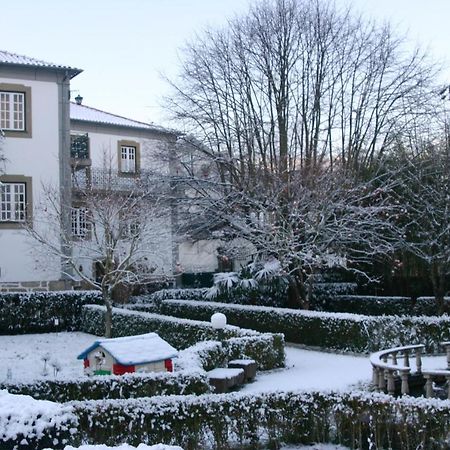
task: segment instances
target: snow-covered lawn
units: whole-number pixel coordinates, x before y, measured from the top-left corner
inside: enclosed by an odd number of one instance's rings
[[[302,349],[288,346],[286,350],[286,369],[280,369],[268,372],[259,372],[256,381],[243,387],[244,392],[257,392],[273,390],[344,390],[357,384],[371,382],[371,368],[368,356],[360,356],[340,355]],[[77,355],[96,340],[96,336],[78,332],[25,335],[0,336],[0,382],[7,379],[9,369],[12,381],[28,381],[43,378],[44,360],[45,355],[51,355],[46,364],[48,373],[47,378],[55,378],[54,370],[55,362],[59,369],[56,378],[70,378],[83,376],[83,365],[81,361],[76,359]],[[424,357],[424,367],[446,367],[445,357]]]
[[[0,381],[5,381],[10,371],[11,381],[21,381],[28,382],[43,377],[44,364],[48,373],[47,378],[54,378],[56,364],[59,368],[56,378],[70,378],[83,376],[83,361],[77,360],[77,356],[98,338],[89,334],[78,332],[63,332],[59,333],[17,335],[9,336],[0,336]],[[49,356],[49,360],[45,363],[43,359]]]

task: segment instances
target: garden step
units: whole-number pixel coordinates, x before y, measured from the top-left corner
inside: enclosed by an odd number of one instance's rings
[[[215,388],[215,393],[226,393],[231,389],[238,386],[242,385],[244,382],[244,369],[238,368],[217,368],[207,372],[208,379],[210,384]]]
[[[255,360],[251,359],[238,359],[229,361],[228,366],[230,368],[236,368],[244,370],[244,374],[245,382],[249,382],[255,379],[256,373],[257,365]]]

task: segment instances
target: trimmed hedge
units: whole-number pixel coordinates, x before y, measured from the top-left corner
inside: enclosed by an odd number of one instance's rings
[[[265,370],[284,366],[284,340],[282,334],[274,333],[260,333],[256,331],[231,326],[227,326],[221,333],[214,329],[209,322],[181,319],[168,316],[114,308],[112,331],[114,337],[141,334],[147,333],[151,331],[156,333],[176,348],[183,349],[202,341],[221,340],[225,351],[224,358],[232,357],[234,359],[244,357],[255,359],[260,369]],[[81,331],[96,335],[101,335],[104,329],[104,308],[96,305],[85,305],[82,309]]]
[[[0,449],[5,450],[35,450],[50,447],[61,449],[71,440],[72,436],[77,430],[77,417],[73,413],[73,408],[69,405],[60,405],[52,402],[36,400],[28,396],[16,396],[0,390]]]
[[[40,450],[52,443],[51,447],[61,449],[65,443],[78,446],[82,443],[116,445],[125,442],[136,446],[140,443],[162,442],[180,445],[186,450],[205,448],[277,448],[283,443],[297,444],[326,443],[340,444],[352,448],[380,448],[437,450],[449,448],[450,402],[433,399],[403,397],[396,399],[384,394],[355,391],[350,393],[293,392],[215,394],[159,397],[120,400],[76,401],[61,405],[29,399],[25,405],[8,394],[10,406],[0,422],[0,448],[9,450],[14,448]]]
[[[77,400],[125,399],[129,398],[148,397],[159,395],[172,395],[203,394],[211,391],[207,378],[204,373],[180,372],[172,373],[134,374],[133,375],[92,377],[80,378],[69,380],[39,380],[32,383],[22,383],[18,384],[6,383],[0,385],[0,389],[5,389],[12,394],[29,395],[36,399],[57,402],[64,402]]]
[[[343,312],[376,316],[381,315],[400,315],[421,316],[419,315],[433,316],[437,314],[437,307],[434,297],[420,297],[415,300],[409,297],[364,296],[360,295],[336,295],[332,297],[324,296],[316,299],[313,303],[314,310],[330,312]],[[450,306],[450,298],[446,298],[447,305]]]
[[[229,323],[245,328],[251,328],[259,331],[283,333],[286,341],[311,346],[337,350],[368,353],[391,347],[420,343],[425,344],[427,352],[435,353],[441,351],[438,343],[450,339],[450,317],[446,316],[438,317],[376,316],[368,316],[343,313],[331,313],[288,309],[284,308],[263,307],[223,304],[212,302],[197,302],[177,300],[165,300],[160,304],[160,313],[179,317],[200,320],[206,320],[215,312],[221,312],[226,315]]]
[[[102,303],[101,293],[97,291],[61,291],[57,292],[6,293],[0,294],[0,334],[17,334],[40,333],[62,331],[74,331],[80,328],[81,309],[82,305],[95,303],[98,304]],[[57,326],[55,323],[56,318],[58,322]]]
[[[308,444],[319,442],[341,444],[352,448],[441,449],[449,447],[450,405],[448,401],[417,399],[406,397],[396,399],[384,394],[360,392],[338,394],[294,392],[290,393],[239,394],[162,397],[143,399],[78,402],[71,403],[80,423],[75,439],[79,442],[101,443],[112,445],[125,441],[133,445],[150,442],[164,442],[168,444],[177,444],[188,450],[203,448],[260,448],[265,445],[278,449],[281,443]]]

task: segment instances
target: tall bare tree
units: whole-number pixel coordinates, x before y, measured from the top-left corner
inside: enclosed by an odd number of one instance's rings
[[[412,116],[423,114],[430,97],[428,89],[435,73],[420,51],[408,52],[402,39],[396,38],[389,25],[379,26],[355,17],[349,12],[340,12],[331,2],[315,0],[275,0],[261,2],[251,8],[247,15],[230,21],[226,29],[207,31],[185,47],[180,79],[172,83],[174,94],[168,103],[175,117],[184,121],[187,130],[193,133],[205,147],[205,153],[218,164],[222,180],[240,188],[251,188],[255,180],[263,178],[268,184],[275,174],[288,183],[291,174],[303,168],[313,172],[325,165],[333,165],[337,160],[346,167],[353,169],[366,166],[385,151],[394,136],[408,124]]]
[[[433,287],[438,312],[442,313],[446,310],[444,298],[449,293],[450,261],[450,143],[448,131],[448,123],[445,119],[440,121],[434,121],[427,130],[422,128],[403,145],[401,156],[397,158],[396,163],[400,168],[398,172],[400,181],[398,202],[402,205],[403,212],[401,217],[405,225],[405,249],[420,259],[427,270],[429,278]]]
[[[171,83],[175,94],[168,100],[175,117],[183,122],[187,131],[195,135],[198,153],[217,167],[208,178],[192,177],[188,181],[197,208],[202,209],[211,220],[203,219],[199,226],[229,229],[252,242],[260,255],[269,253],[281,260],[284,270],[292,275],[291,291],[306,304],[304,281],[310,273],[335,261],[357,270],[359,263],[394,250],[395,224],[390,220],[397,206],[390,204],[392,181],[373,176],[371,180],[363,182],[355,178],[364,174],[391,149],[397,137],[432,111],[435,98],[432,90],[435,71],[420,51],[408,52],[402,39],[396,37],[388,25],[379,26],[352,15],[350,11],[339,11],[331,2],[315,0],[274,0],[261,2],[250,8],[247,15],[230,21],[225,29],[208,31],[186,46],[179,80]]]

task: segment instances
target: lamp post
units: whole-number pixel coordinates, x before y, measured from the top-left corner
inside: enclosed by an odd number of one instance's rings
[[[218,338],[222,343],[224,337],[224,333],[223,331],[227,323],[227,319],[226,316],[222,313],[214,313],[211,317],[211,324],[213,328],[217,330],[218,334]]]

